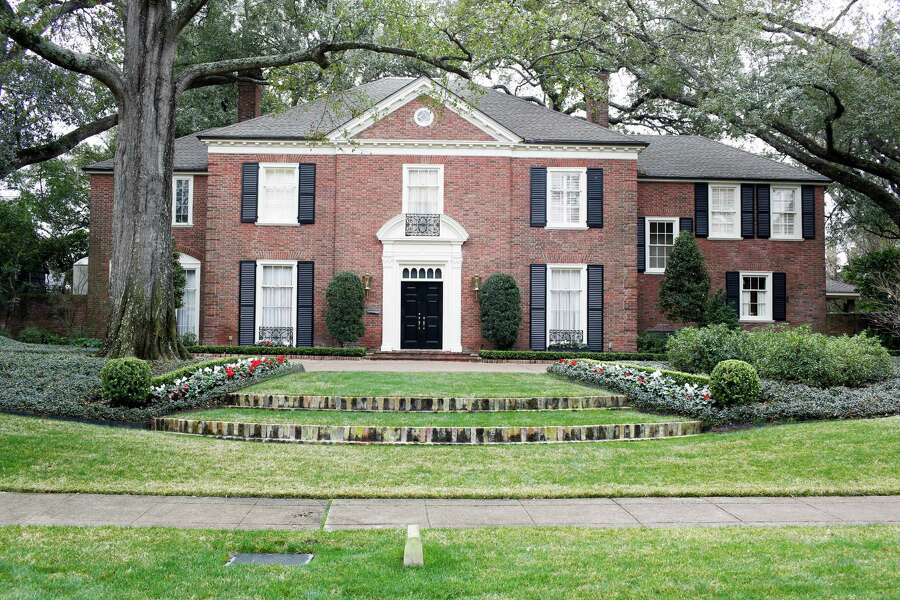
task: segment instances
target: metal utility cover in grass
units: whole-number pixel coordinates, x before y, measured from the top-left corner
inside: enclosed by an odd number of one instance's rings
[[[229,566],[242,564],[259,565],[271,565],[302,566],[307,564],[314,558],[313,554],[262,553],[240,553],[232,557],[225,565]]]

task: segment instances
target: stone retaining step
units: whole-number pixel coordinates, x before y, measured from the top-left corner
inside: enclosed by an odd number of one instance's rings
[[[469,445],[496,444],[656,439],[699,434],[702,429],[700,421],[684,421],[655,423],[570,426],[508,427],[431,427],[345,426],[246,423],[169,418],[154,418],[151,427],[157,431],[199,435],[235,440],[304,443],[428,444],[464,444]]]
[[[626,398],[620,395],[610,396],[503,398],[440,398],[418,397],[360,397],[338,396],[302,396],[238,393],[227,396],[231,408],[257,408],[283,410],[387,411],[406,412],[486,412],[520,410],[564,410],[626,407]]]

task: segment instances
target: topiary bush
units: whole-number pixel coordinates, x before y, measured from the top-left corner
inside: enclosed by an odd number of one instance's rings
[[[105,400],[114,405],[132,407],[140,407],[147,404],[150,396],[151,386],[151,369],[148,363],[143,360],[129,357],[109,360],[100,371],[102,395]]]
[[[489,276],[480,289],[479,298],[482,336],[501,349],[509,349],[515,343],[521,323],[521,300],[519,288],[514,278],[508,274],[497,273]]]
[[[356,341],[364,334],[365,328],[363,320],[365,291],[361,279],[353,272],[342,272],[335,275],[329,284],[326,293],[326,326],[332,337],[342,345]]]
[[[717,364],[711,373],[710,391],[715,402],[724,406],[748,403],[758,401],[761,388],[760,378],[755,368],[749,363],[739,360],[726,360]]]

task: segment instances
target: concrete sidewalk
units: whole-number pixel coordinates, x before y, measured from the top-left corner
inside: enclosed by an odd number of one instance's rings
[[[503,526],[651,527],[673,527],[880,524],[900,524],[900,496],[815,497],[625,498],[507,500],[375,499],[367,500],[337,499],[333,500],[70,494],[37,494],[0,492],[0,525],[101,525],[280,530],[394,528],[416,523],[422,527],[463,528]]]

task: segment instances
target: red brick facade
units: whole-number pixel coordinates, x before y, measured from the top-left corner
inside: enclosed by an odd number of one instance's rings
[[[419,163],[442,164],[444,173],[444,213],[459,222],[470,235],[462,247],[461,339],[464,350],[476,350],[489,345],[481,338],[478,305],[471,281],[502,271],[516,277],[522,294],[523,321],[516,347],[529,347],[529,265],[534,264],[596,264],[604,266],[604,348],[619,351],[635,350],[638,331],[668,325],[655,306],[661,276],[637,273],[636,229],[638,216],[693,217],[693,183],[637,182],[637,161],[631,157],[616,159],[568,159],[562,150],[549,158],[419,153],[415,154],[341,153],[325,155],[209,153],[208,175],[194,175],[193,226],[173,228],[177,250],[201,261],[200,340],[205,343],[237,344],[239,265],[241,260],[299,260],[315,262],[315,345],[333,344],[325,328],[325,289],[335,273],[345,271],[372,275],[372,286],[367,297],[366,332],[360,343],[372,349],[382,346],[382,245],[375,232],[402,211],[403,164]],[[816,191],[816,239],[802,242],[765,240],[719,241],[697,239],[706,257],[713,289],[724,287],[725,271],[784,271],[787,275],[787,321],[793,324],[808,323],[821,327],[825,317],[824,280],[823,187]],[[240,222],[242,162],[316,163],[315,223],[300,225],[262,225]],[[561,231],[530,226],[530,167],[599,167],[603,169],[604,227]],[[102,333],[106,302],[111,230],[112,176],[97,174],[91,176],[91,252],[89,286],[90,311],[97,333]],[[435,122],[425,129],[413,123],[414,110],[431,104],[416,99],[364,131],[359,138],[482,141],[494,139],[449,109],[435,109]]]

